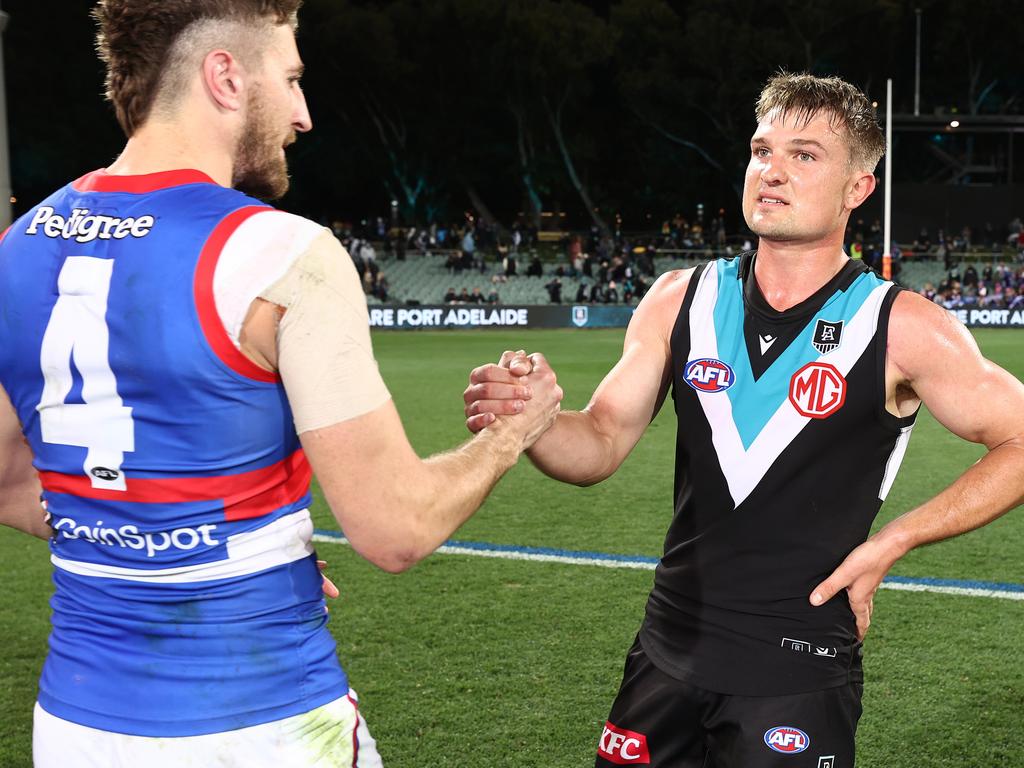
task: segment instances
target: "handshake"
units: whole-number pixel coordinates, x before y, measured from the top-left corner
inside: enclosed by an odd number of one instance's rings
[[[497,364],[489,364],[478,367],[471,372],[468,386],[464,392],[466,426],[473,434],[491,426],[513,429],[522,439],[522,450],[528,450],[553,424],[559,412],[563,391],[557,383],[555,374],[542,354],[505,350]]]

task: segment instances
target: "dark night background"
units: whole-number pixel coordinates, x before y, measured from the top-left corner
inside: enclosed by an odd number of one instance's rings
[[[842,76],[863,88],[884,109],[886,76],[894,78],[894,111],[906,115],[913,112],[915,8],[922,8],[921,119],[897,121],[894,173],[898,184],[922,183],[982,202],[1000,227],[1013,207],[1024,208],[1024,137],[1009,132],[1024,123],[1024,2],[899,0],[797,2],[793,0],[632,0],[586,3],[569,0],[393,0],[386,2],[307,0],[300,16],[299,46],[308,68],[303,82],[315,127],[289,151],[294,184],[282,207],[315,219],[351,221],[389,213],[393,200],[402,222],[451,221],[471,210],[508,226],[520,214],[528,220],[540,211],[564,212],[569,227],[620,223],[627,230],[653,229],[676,212],[724,208],[732,229],[739,226],[738,194],[753,124],[752,105],[764,80],[779,67]],[[110,108],[102,99],[102,68],[94,53],[90,2],[8,2],[2,7],[10,16],[4,43],[15,214],[22,212],[64,182],[113,160],[124,141]],[[962,120],[962,130],[945,127],[953,117]],[[987,121],[984,133],[971,127],[978,120]]]

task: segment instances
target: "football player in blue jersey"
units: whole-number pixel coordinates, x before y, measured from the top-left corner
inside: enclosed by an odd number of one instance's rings
[[[580,485],[596,484],[617,471],[671,391],[678,422],[674,513],[642,626],[627,659],[622,684],[599,741],[597,766],[639,764],[669,768],[852,767],[862,691],[861,644],[871,620],[873,594],[892,565],[913,548],[979,528],[1024,500],[1024,385],[981,355],[970,333],[941,307],[879,278],[843,252],[843,238],[849,215],[872,193],[885,142],[869,99],[842,79],[780,74],[766,84],[758,102],[743,195],[743,216],[759,240],[756,252],[662,275],[638,307],[626,331],[623,354],[581,412],[563,412],[527,454],[539,469],[555,479]],[[949,487],[868,537],[871,524],[892,483],[922,403],[950,432],[986,447],[988,452]],[[518,377],[548,366],[542,355],[505,352],[498,363],[474,369],[464,396],[469,429],[483,428],[515,401]]]
[[[310,482],[313,472],[354,550],[387,571],[403,571],[431,552],[477,509],[498,479],[554,420],[562,394],[551,372],[537,369],[519,385],[519,406],[459,448],[422,461],[413,450],[373,358],[365,301],[354,266],[330,231],[260,201],[279,197],[289,186],[284,148],[313,126],[299,82],[303,67],[294,39],[299,0],[102,0],[97,5],[98,47],[107,67],[107,93],[128,140],[115,163],[67,184],[11,225],[0,246],[0,522],[46,538],[51,533],[38,508],[41,492],[52,518],[53,624],[35,712],[33,749],[36,768],[216,766],[375,766],[381,763],[328,631],[312,537]]]

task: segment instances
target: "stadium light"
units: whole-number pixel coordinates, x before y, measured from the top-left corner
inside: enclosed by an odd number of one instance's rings
[[[954,119],[949,123],[949,127],[952,128],[956,128],[960,126],[960,122],[959,121]]]
[[[6,102],[5,81],[3,67],[3,53],[2,38],[8,24],[9,15],[0,9],[0,229],[6,229],[12,220],[12,211],[11,204],[14,200],[11,188]]]

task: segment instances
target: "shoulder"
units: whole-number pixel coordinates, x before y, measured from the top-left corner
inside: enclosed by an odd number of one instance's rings
[[[947,365],[951,360],[961,363],[980,357],[976,343],[968,330],[953,314],[931,301],[911,291],[901,290],[893,301],[888,327],[887,346],[887,357],[900,371],[907,380],[911,382],[923,373],[939,365]]]
[[[328,232],[324,227],[306,218],[272,208],[264,207],[245,209],[251,211],[251,215],[244,218],[233,231],[229,241],[244,242],[246,247],[255,250],[296,251],[300,252],[306,248],[321,235]]]
[[[668,271],[659,276],[637,307],[629,326],[631,333],[656,333],[667,339],[681,308],[692,278],[698,267]]]

